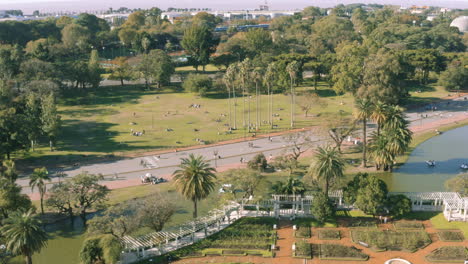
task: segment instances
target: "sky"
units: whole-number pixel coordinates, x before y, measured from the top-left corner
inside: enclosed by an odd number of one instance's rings
[[[43,12],[54,11],[77,11],[106,10],[110,7],[117,8],[121,7],[136,8],[147,8],[155,6],[164,9],[169,7],[190,8],[200,8],[204,7],[221,10],[255,9],[266,0],[0,0],[0,10],[7,9],[21,9],[24,13],[29,14],[36,10]],[[389,4],[406,6],[417,5],[429,5],[453,8],[468,8],[468,0],[267,0],[271,10],[288,9],[286,10],[299,9],[311,5],[323,7],[331,7],[341,3],[346,4],[359,2],[360,3],[370,3]]]

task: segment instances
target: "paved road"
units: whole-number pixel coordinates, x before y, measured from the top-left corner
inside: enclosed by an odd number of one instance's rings
[[[108,182],[115,181],[113,176],[117,175],[118,180],[133,180],[138,178],[148,172],[154,175],[169,178],[180,163],[180,159],[186,157],[190,154],[195,154],[203,156],[215,166],[214,151],[217,151],[221,159],[216,159],[216,166],[225,166],[235,164],[239,164],[241,158],[246,162],[258,153],[262,153],[267,157],[281,155],[291,149],[291,145],[282,136],[272,137],[271,141],[267,138],[260,138],[250,141],[254,147],[249,146],[249,142],[242,142],[216,146],[210,146],[196,149],[177,152],[171,152],[154,156],[147,156],[81,166],[67,168],[63,171],[67,177],[72,177],[83,171],[87,171],[90,173],[100,173],[104,175],[106,180],[102,182]],[[468,118],[468,101],[463,98],[459,98],[434,105],[438,109],[434,110],[425,110],[428,106],[407,112],[407,119],[411,122],[410,127],[414,128],[419,126],[437,121],[441,119],[464,115]],[[325,133],[319,131],[319,127],[302,132],[313,142],[313,147],[326,143],[329,139]],[[23,193],[30,193],[30,189],[28,186],[28,179],[19,179],[18,182],[23,188]],[[54,177],[52,183],[59,182],[60,177]],[[371,129],[376,125],[370,124]]]

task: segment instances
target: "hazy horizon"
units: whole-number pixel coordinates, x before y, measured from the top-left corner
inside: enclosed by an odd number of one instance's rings
[[[230,1],[208,0],[167,0],[163,1],[157,0],[93,0],[0,0],[0,10],[5,9],[21,9],[26,14],[31,14],[34,10],[38,10],[42,12],[65,11],[81,11],[106,10],[111,7],[117,10],[119,7],[136,8],[141,8],[158,7],[162,9],[167,9],[168,7],[183,8],[200,8],[204,7],[221,10],[246,9],[254,9],[265,2],[264,0],[239,0],[234,3]],[[366,0],[319,0],[315,1],[299,0],[269,0],[268,4],[271,10],[288,9],[301,9],[307,6],[331,7],[339,4],[362,3],[371,3],[401,5],[407,7],[413,5],[426,5],[453,8],[468,8],[468,0]]]

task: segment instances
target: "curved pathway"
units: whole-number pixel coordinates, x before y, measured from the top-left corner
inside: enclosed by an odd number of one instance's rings
[[[262,153],[267,157],[281,155],[292,146],[280,135],[276,134],[269,140],[268,136],[252,138],[247,142],[238,140],[233,143],[222,143],[197,148],[195,147],[175,151],[143,156],[87,165],[71,167],[64,170],[66,177],[72,177],[83,171],[96,174],[100,173],[105,176],[104,184],[113,189],[126,187],[140,184],[140,177],[146,173],[151,173],[156,176],[170,179],[171,175],[180,163],[180,159],[191,154],[201,155],[211,162],[213,166],[217,165],[218,171],[245,166],[245,164],[240,164],[241,157],[246,162],[258,153]],[[440,126],[468,119],[468,101],[461,97],[450,99],[432,105],[437,107],[437,111],[425,110],[426,107],[408,111],[407,118],[410,123],[410,127],[413,132],[420,132],[434,129]],[[320,127],[313,127],[294,130],[306,134],[312,142],[312,148],[330,141],[328,136]],[[23,192],[31,195],[31,199],[38,199],[38,194],[32,194],[28,186],[29,180],[23,177],[17,181],[23,188]],[[64,179],[54,176],[52,184]],[[216,150],[221,159],[213,157]],[[50,169],[51,173],[57,175],[54,170]],[[252,143],[253,147],[249,146],[248,142]],[[143,167],[143,163],[148,164]]]

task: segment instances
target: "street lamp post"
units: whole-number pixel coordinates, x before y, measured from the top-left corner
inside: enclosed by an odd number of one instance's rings
[[[217,163],[218,155],[219,151],[218,150],[214,150],[213,152],[215,163],[215,168],[217,168]]]

